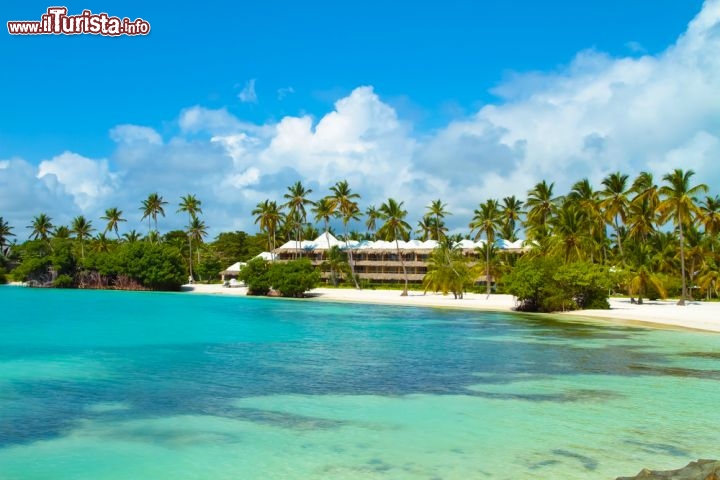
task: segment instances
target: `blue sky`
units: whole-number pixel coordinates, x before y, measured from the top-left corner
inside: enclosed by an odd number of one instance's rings
[[[72,15],[85,10],[148,20],[153,28],[149,36],[113,38],[89,35],[23,36],[0,35],[0,53],[4,74],[0,78],[0,212],[21,235],[31,216],[44,211],[61,223],[81,213],[95,219],[110,205],[126,210],[129,228],[143,228],[134,218],[141,199],[156,190],[175,204],[179,195],[193,191],[201,197],[212,232],[236,228],[254,230],[249,212],[261,198],[280,198],[285,186],[300,179],[321,195],[337,180],[346,177],[370,204],[392,196],[406,202],[414,222],[430,199],[441,197],[451,204],[457,228],[467,224],[472,208],[489,196],[521,195],[540,178],[554,179],[561,189],[584,175],[596,182],[616,168],[634,174],[646,168],[661,174],[670,167],[695,167],[707,183],[718,180],[710,158],[717,160],[720,114],[710,92],[720,92],[718,58],[720,8],[718,0],[558,1],[497,1],[391,2],[359,2],[174,2],[172,10],[132,0],[115,5],[94,1],[64,3]],[[51,4],[12,0],[3,5],[2,20],[38,20]],[[183,219],[167,218],[164,229],[181,228]]]

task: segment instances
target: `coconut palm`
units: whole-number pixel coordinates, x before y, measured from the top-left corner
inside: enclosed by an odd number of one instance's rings
[[[360,288],[355,274],[353,256],[352,250],[347,243],[349,239],[348,232],[348,224],[350,220],[358,221],[360,218],[360,211],[357,203],[354,199],[359,199],[360,195],[351,191],[347,181],[339,181],[330,189],[333,194],[331,197],[336,204],[337,209],[343,223],[344,231],[344,239],[346,243],[349,259],[349,263],[354,284],[356,288]]]
[[[642,305],[644,296],[647,296],[648,288],[652,287],[663,299],[668,295],[662,282],[652,269],[652,260],[653,252],[651,247],[646,243],[635,243],[630,245],[630,250],[628,253],[628,262],[630,275],[628,281],[628,292],[631,297],[637,296],[637,303]]]
[[[441,199],[431,201],[429,206],[426,207],[426,215],[434,219],[435,233],[434,237],[431,237],[439,242],[445,236],[445,232],[443,231],[441,219],[443,219],[448,215],[452,215],[446,210],[447,204],[442,203]]]
[[[92,226],[92,222],[87,220],[84,216],[81,215],[76,217],[72,220],[70,228],[71,232],[75,234],[75,238],[80,242],[81,250],[81,258],[85,259],[84,258],[84,243],[85,239],[89,237],[91,232],[95,230]]]
[[[276,234],[278,227],[281,223],[284,216],[281,210],[275,201],[271,201],[267,199],[257,204],[257,205],[251,214],[255,216],[255,223],[259,225],[260,229],[266,233],[268,238],[268,247],[271,252],[275,251]]]
[[[197,215],[202,212],[201,206],[202,202],[193,194],[189,194],[180,197],[181,199],[177,213],[183,212],[188,213],[189,217],[188,234],[187,233],[189,250],[189,274],[191,283],[194,279],[192,265],[192,241],[193,237],[192,230],[193,225],[204,227],[204,223],[198,220]],[[199,249],[198,251],[198,257],[199,255]]]
[[[110,242],[107,238],[105,234],[101,232],[95,237],[91,243],[91,249],[96,252],[101,253],[105,253],[109,252],[110,248]]]
[[[33,218],[31,225],[26,228],[32,229],[29,238],[36,240],[39,239],[45,241],[47,241],[52,233],[54,226],[52,223],[52,219],[44,213],[40,213],[40,214]]]
[[[153,220],[156,232],[158,231],[157,222],[157,216],[160,215],[165,216],[165,214],[163,206],[169,202],[164,201],[163,197],[155,193],[151,193],[146,200],[143,200],[140,209],[144,212],[141,221],[148,217],[148,231],[150,235],[150,219]]]
[[[129,232],[123,234],[122,238],[128,243],[134,243],[140,240],[141,236],[141,234],[135,230],[134,229]]]
[[[109,231],[114,231],[116,235],[118,240],[120,239],[119,230],[119,223],[127,221],[122,216],[123,212],[117,208],[113,207],[105,210],[105,215],[101,219],[107,221],[107,225],[103,232],[105,234]]]
[[[315,222],[318,222],[322,220],[324,223],[324,230],[328,247],[330,249],[329,230],[329,223],[331,218],[337,217],[337,204],[331,197],[323,197],[314,204],[311,210],[314,215]]]
[[[585,211],[580,208],[579,204],[572,201],[566,201],[561,208],[557,209],[557,214],[552,218],[550,222],[553,228],[553,236],[551,237],[552,251],[561,255],[566,263],[579,260],[583,258],[586,252],[590,250],[591,243],[592,239],[590,230],[588,227],[589,220]]]
[[[501,237],[506,240],[513,242],[517,240],[517,225],[521,222],[521,218],[523,213],[523,201],[519,200],[514,195],[503,198],[500,212],[502,220],[501,229]]]
[[[684,305],[687,297],[686,270],[685,271],[684,229],[693,223],[700,212],[697,204],[696,195],[702,192],[708,192],[708,187],[704,184],[690,186],[690,179],[696,173],[692,170],[684,171],[680,169],[676,169],[671,173],[664,175],[662,180],[667,183],[658,190],[661,198],[658,208],[660,215],[661,223],[665,223],[671,219],[679,234],[679,242],[682,290],[678,305]]]
[[[302,240],[302,225],[307,221],[307,215],[306,206],[312,205],[312,201],[308,197],[314,190],[304,187],[300,181],[287,188],[288,192],[282,196],[288,201],[282,206],[288,209],[288,218],[294,219],[295,234],[296,242],[296,249],[299,250],[299,244]]]
[[[472,220],[469,225],[471,231],[477,231],[475,237],[475,241],[479,240],[484,233],[487,245],[495,245],[496,233],[500,228],[502,223],[502,218],[500,208],[497,200],[493,199],[489,199],[484,203],[479,205],[479,208],[474,210],[474,215]],[[485,277],[487,298],[489,298],[491,292],[490,269],[490,248],[486,248],[486,273]]]
[[[534,240],[540,240],[548,235],[548,222],[555,209],[561,197],[553,197],[554,182],[549,184],[544,180],[535,185],[535,187],[528,192],[528,197],[526,203],[527,210],[526,225],[526,230],[528,238]]]
[[[433,232],[435,231],[435,227],[433,218],[428,215],[424,215],[422,219],[418,221],[417,228],[415,232],[416,237],[423,241],[427,241],[433,237]]]
[[[602,180],[602,184],[605,188],[600,191],[600,207],[604,213],[605,221],[614,228],[621,262],[623,261],[622,237],[620,234],[620,222],[625,223],[627,216],[627,212],[629,201],[627,187],[628,175],[618,172],[612,173]]]
[[[54,239],[69,239],[72,233],[70,229],[66,226],[65,225],[61,225],[56,227],[52,233]]]
[[[715,263],[710,263],[705,267],[698,278],[698,286],[705,291],[707,300],[711,299],[713,294],[718,295],[718,286],[720,286],[720,270]]]
[[[365,225],[367,228],[368,237],[372,238],[374,233],[376,229],[376,223],[379,218],[379,213],[375,206],[371,205],[366,208],[365,212],[366,220]]]
[[[715,252],[715,244],[717,241],[718,234],[720,234],[720,196],[713,196],[715,197],[708,196],[700,203],[700,221],[703,226],[705,232],[709,237],[712,243],[711,242],[712,251]]]
[[[3,219],[3,217],[0,217],[0,254],[5,255],[7,251],[7,248],[9,237],[13,237],[16,235],[12,233],[13,227],[10,226],[8,222]]]
[[[469,267],[467,259],[463,254],[459,245],[448,242],[444,238],[433,251],[429,257],[427,267],[427,272],[423,278],[423,286],[426,293],[428,290],[439,291],[445,296],[448,292],[452,292],[455,298],[462,298],[467,285],[471,284],[473,277],[472,269]]]
[[[193,194],[189,194],[181,196],[181,200],[177,212],[178,213],[184,212],[189,214],[190,220],[198,216],[197,215],[202,213],[202,207],[201,209],[202,202]]]
[[[196,216],[192,216],[189,224],[187,227],[187,233],[190,253],[189,258],[189,272],[191,281],[194,279],[192,267],[192,242],[194,239],[197,245],[201,244],[207,235],[207,228],[204,222]],[[200,252],[198,247],[196,247],[198,259],[198,265],[200,261]]]
[[[405,282],[403,291],[400,296],[408,296],[408,277],[404,259],[399,246],[399,239],[407,240],[411,227],[404,219],[407,215],[407,211],[403,209],[404,202],[398,202],[390,197],[387,202],[383,203],[379,209],[380,218],[383,222],[378,231],[378,235],[387,241],[395,241],[397,254],[401,262]]]

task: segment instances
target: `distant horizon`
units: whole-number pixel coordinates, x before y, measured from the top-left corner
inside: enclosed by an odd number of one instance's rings
[[[147,36],[112,38],[93,35],[3,35],[0,58],[10,75],[3,82],[1,103],[6,114],[0,120],[0,213],[21,241],[33,216],[46,212],[56,224],[68,224],[76,215],[85,215],[98,228],[105,208],[118,207],[128,221],[121,229],[145,233],[139,202],[155,191],[169,202],[159,231],[183,229],[187,218],[174,214],[181,195],[194,194],[201,200],[210,239],[225,231],[259,232],[250,211],[264,198],[281,202],[287,187],[299,180],[313,191],[312,200],[327,195],[334,182],[346,178],[363,206],[380,204],[390,196],[405,203],[413,230],[429,202],[440,197],[453,214],[445,220],[451,230],[465,230],[475,208],[486,199],[525,194],[540,180],[555,182],[557,192],[565,193],[575,181],[587,177],[596,189],[607,174],[618,170],[633,177],[647,169],[657,181],[675,168],[693,169],[714,195],[720,190],[720,96],[720,36],[720,0],[678,2],[642,0],[629,5],[588,2],[581,4],[520,2],[512,8],[497,1],[469,6],[465,2],[419,3],[412,10],[370,1],[363,9],[323,2],[310,10],[288,3],[274,6],[208,6],[205,10],[181,3],[172,11],[134,1],[111,7],[92,1],[65,5],[74,16],[86,10],[148,21],[153,27]],[[50,5],[32,1],[12,3],[4,10],[3,21],[39,20]]]

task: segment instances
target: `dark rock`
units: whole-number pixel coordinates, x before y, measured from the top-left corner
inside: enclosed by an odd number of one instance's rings
[[[695,462],[691,462],[683,468],[675,470],[661,471],[652,471],[644,468],[639,474],[633,477],[619,477],[615,480],[720,480],[720,461],[714,460],[705,460],[701,459]]]

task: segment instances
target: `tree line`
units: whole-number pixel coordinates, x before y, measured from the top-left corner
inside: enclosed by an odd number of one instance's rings
[[[709,194],[708,185],[693,182],[694,171],[677,169],[662,176],[659,185],[650,172],[640,172],[634,179],[622,172],[613,172],[604,178],[596,189],[587,178],[577,180],[565,194],[557,194],[553,181],[540,180],[523,199],[512,196],[496,199],[491,198],[479,203],[467,225],[469,231],[449,235],[444,220],[452,214],[441,199],[430,201],[413,234],[421,240],[433,239],[441,243],[429,260],[426,288],[452,291],[459,295],[478,274],[477,268],[470,268],[462,254],[453,250],[460,239],[485,240],[486,244],[478,253],[484,257],[482,265],[486,279],[497,278],[514,270],[518,257],[502,254],[495,246],[497,239],[517,241],[522,231],[528,251],[522,258],[527,261],[537,257],[549,258],[559,264],[583,263],[604,267],[613,274],[614,287],[624,289],[641,303],[643,296],[665,297],[669,292],[677,295],[682,306],[693,290],[703,292],[707,297],[717,296],[718,276],[718,233],[720,229],[720,197]],[[395,242],[399,260],[403,260],[397,241],[409,239],[412,231],[403,202],[390,198],[377,208],[371,204],[363,213],[359,206],[359,195],[352,192],[346,180],[335,183],[326,196],[311,200],[312,190],[298,182],[288,187],[282,202],[268,199],[258,203],[252,214],[272,249],[281,241],[313,238],[319,233],[314,225],[321,224],[326,233],[332,218],[342,220],[344,240],[379,239]],[[360,221],[364,218],[365,232],[348,232],[350,221]],[[403,264],[406,280],[403,294],[407,294],[407,275]],[[491,289],[490,281],[486,281],[487,293]],[[309,212],[315,223],[308,221]]]
[[[502,289],[502,278],[517,279],[511,275],[518,263],[541,257],[562,266],[581,262],[613,272],[613,288],[622,289],[641,302],[643,297],[677,295],[681,305],[691,296],[717,297],[718,275],[718,233],[720,229],[720,197],[710,194],[707,185],[694,182],[693,170],[676,169],[656,181],[649,172],[641,172],[634,178],[621,172],[610,173],[596,189],[587,178],[575,182],[567,193],[557,194],[554,182],[540,181],[522,198],[507,196],[501,199],[487,199],[479,203],[463,232],[450,233],[445,222],[452,213],[441,199],[431,201],[413,231],[403,202],[390,198],[380,204],[360,208],[360,195],[353,191],[346,180],[337,181],[323,197],[311,198],[313,191],[299,181],[289,186],[281,201],[267,199],[258,203],[251,213],[261,233],[253,236],[240,232],[221,233],[212,244],[206,244],[207,227],[201,218],[201,202],[192,194],[181,197],[177,212],[189,215],[186,230],[158,234],[158,217],[164,217],[167,202],[155,192],[141,203],[142,220],[148,220],[148,231],[144,237],[134,230],[120,236],[119,227],[126,219],[118,208],[108,208],[102,218],[104,229],[92,237],[95,230],[91,221],[82,216],[75,217],[69,226],[55,226],[46,214],[38,214],[28,227],[31,241],[45,243],[53,239],[71,239],[81,262],[87,255],[86,246],[93,252],[107,250],[113,246],[140,241],[175,245],[184,260],[185,276],[213,277],[212,268],[250,258],[246,256],[224,257],[219,253],[232,248],[231,237],[252,248],[244,248],[243,254],[257,253],[263,248],[273,251],[280,243],[315,238],[323,231],[328,238],[336,220],[343,226],[337,236],[345,240],[380,239],[394,242],[405,277],[403,294],[407,294],[407,274],[398,243],[413,236],[421,240],[436,239],[440,245],[429,259],[425,288],[461,294],[480,275],[484,275],[486,291],[490,294],[491,278]],[[14,229],[0,217],[0,249],[4,268],[8,268],[8,258],[22,256],[24,245],[8,244]],[[497,239],[516,241],[522,233],[528,251],[520,257],[504,253],[495,246]],[[455,246],[464,238],[486,241],[484,246],[471,263]],[[348,250],[349,277],[357,288],[352,249]],[[363,225],[363,231],[351,230],[351,225]],[[112,241],[106,236],[112,232],[116,236]]]

